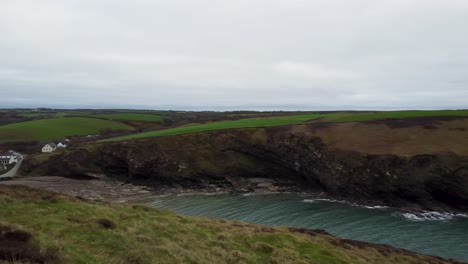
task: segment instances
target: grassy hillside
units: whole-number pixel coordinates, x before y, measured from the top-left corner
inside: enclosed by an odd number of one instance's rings
[[[115,113],[111,114],[100,114],[95,116],[97,117],[114,120],[122,120],[137,121],[154,122],[158,122],[162,121],[163,117],[160,115],[145,114],[133,113]]]
[[[18,112],[18,115],[21,116],[31,118],[41,117],[46,118],[64,117],[71,116],[87,116],[91,114],[89,112],[72,110],[74,111],[46,111],[42,112],[38,111],[22,111]]]
[[[76,117],[67,117],[65,118],[60,118],[44,119],[18,123],[8,125],[0,126],[0,143],[26,141],[41,141],[61,139],[70,136],[78,135],[97,134],[101,130],[105,129],[118,130],[131,130],[133,128],[124,124],[112,121],[92,118]]]
[[[91,203],[61,195],[18,186],[8,187],[0,184],[0,261],[12,259],[16,260],[53,263],[180,263],[450,263],[439,258],[428,257],[389,247],[336,238],[319,231],[307,230],[292,230],[285,228],[273,228],[237,222],[180,216],[168,211],[138,206]]]
[[[307,114],[305,115],[283,116],[274,117],[239,119],[241,120],[215,122],[185,126],[168,129],[153,131],[131,135],[114,138],[105,141],[119,141],[143,138],[173,135],[184,134],[217,130],[239,128],[263,127],[294,124],[302,124],[310,120],[329,116],[331,114]]]
[[[302,124],[308,121],[320,118],[325,122],[333,122],[337,123],[356,122],[389,119],[403,119],[423,117],[468,117],[468,110],[442,110],[438,111],[401,111],[379,112],[365,113],[349,112],[323,113],[286,116],[248,118],[237,120],[222,121],[198,124],[147,132],[131,135],[114,138],[105,141],[119,141],[162,136],[175,135],[226,129],[262,127],[296,124]]]
[[[330,117],[328,121],[339,122],[355,122],[376,120],[387,119],[402,119],[406,118],[427,117],[442,117],[446,116],[461,117],[468,117],[468,110],[445,110],[423,111],[418,111],[414,110],[412,111],[391,111],[385,112],[363,113],[350,113],[338,114]]]

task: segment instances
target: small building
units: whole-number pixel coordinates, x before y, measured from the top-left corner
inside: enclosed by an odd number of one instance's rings
[[[10,153],[8,154],[1,154],[0,157],[0,165],[4,165],[3,166],[18,162],[18,156],[14,153]]]
[[[1,156],[0,157],[0,165],[8,165],[12,163],[12,158],[14,157],[10,156],[7,156],[3,155]]]
[[[50,143],[46,144],[42,149],[43,154],[44,153],[48,153],[52,152],[56,150],[57,146],[55,143]]]
[[[21,154],[11,150],[6,154],[0,154],[0,171],[3,171],[0,175],[0,179],[9,178],[16,176],[18,170],[22,163],[24,157]],[[9,169],[8,171],[4,172],[5,169]],[[13,167],[11,165],[15,164]]]
[[[55,146],[58,148],[65,148],[69,145],[64,144],[61,142],[60,142]]]

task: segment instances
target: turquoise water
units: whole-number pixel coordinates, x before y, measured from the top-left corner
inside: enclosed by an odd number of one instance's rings
[[[243,221],[274,226],[286,226],[323,229],[334,235],[341,237],[377,243],[381,243],[422,253],[460,260],[468,261],[468,218],[459,216],[428,214],[423,218],[412,215],[404,215],[390,208],[371,209],[352,205],[328,201],[308,200],[298,196],[281,194],[282,195],[256,195],[252,196],[232,195],[221,195],[211,196],[201,195],[153,197],[140,201],[148,205],[159,208],[165,208],[186,215],[192,215]]]

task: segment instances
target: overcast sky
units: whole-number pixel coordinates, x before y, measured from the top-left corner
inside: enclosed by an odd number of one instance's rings
[[[322,0],[99,0],[0,0],[0,108],[5,107],[130,107],[156,109],[301,109],[305,110],[354,109],[411,109],[468,108],[468,1],[464,0]]]

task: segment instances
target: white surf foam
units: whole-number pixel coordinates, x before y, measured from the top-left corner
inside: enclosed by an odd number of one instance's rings
[[[355,203],[352,203],[348,201],[344,200],[340,200],[321,198],[318,198],[314,199],[304,199],[303,202],[307,203],[326,202],[337,203],[346,204],[351,206],[364,208],[369,209],[384,209],[389,208],[388,206],[378,205],[371,205],[373,206],[367,205],[363,205]]]
[[[446,212],[428,211],[424,211],[420,213],[398,213],[400,214],[407,219],[411,221],[447,221],[451,220],[455,217],[468,217],[468,215],[466,214],[455,214]]]

